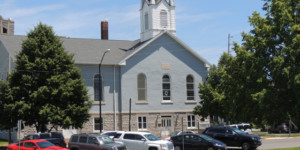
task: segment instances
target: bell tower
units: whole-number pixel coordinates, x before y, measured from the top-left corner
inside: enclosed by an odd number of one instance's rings
[[[148,40],[154,37],[158,34],[163,31],[168,31],[173,34],[176,35],[176,30],[175,11],[175,7],[174,0],[141,0],[140,18],[141,24],[141,32],[140,34],[141,38],[141,42]]]

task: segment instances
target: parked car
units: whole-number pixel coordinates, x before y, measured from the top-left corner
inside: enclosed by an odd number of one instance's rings
[[[43,139],[47,140],[55,145],[62,147],[66,147],[66,144],[63,134],[58,132],[51,132],[47,133],[41,133],[31,134],[24,137],[23,140],[41,139]]]
[[[22,141],[19,143],[17,143],[11,144],[7,146],[7,150],[19,150],[20,147],[20,150],[68,150],[68,149],[56,146],[52,143],[46,140],[36,139],[34,140],[28,140]]]
[[[179,135],[171,137],[171,139],[170,139],[173,144],[175,148],[173,149],[178,150],[183,150],[181,149],[188,150],[226,150],[226,144],[225,144],[222,142],[205,135],[201,134],[181,134],[183,135]],[[183,140],[184,138],[184,142]]]
[[[170,137],[165,138],[165,140],[170,141],[170,138],[177,135],[188,134],[192,134],[195,132],[189,131],[182,131],[184,132],[180,131],[174,131],[176,132],[172,132],[170,135]]]
[[[287,124],[283,123],[282,124],[270,126],[268,129],[268,133],[288,133],[289,132],[289,128],[288,128]]]
[[[174,148],[173,143],[169,141],[161,140],[153,134],[145,132],[120,132],[120,134],[116,134],[114,138],[115,141],[123,142],[130,150],[174,150]]]
[[[117,143],[110,138],[109,136],[96,134],[75,134],[71,136],[68,146],[69,145],[69,150],[128,150],[128,149],[125,144]]]
[[[242,147],[243,150],[255,149],[262,144],[262,140],[261,140],[260,136],[256,135],[250,135],[236,128],[226,127],[209,127],[204,130],[203,134],[207,135],[215,139],[219,140],[223,142],[228,146],[238,147]]]

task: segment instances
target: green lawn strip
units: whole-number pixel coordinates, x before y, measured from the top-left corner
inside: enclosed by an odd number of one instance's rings
[[[269,134],[266,132],[260,132],[254,131],[253,134],[259,135],[263,138],[276,137],[300,137],[300,133],[295,133],[287,134],[289,133],[281,134]]]
[[[0,146],[7,146],[8,144],[8,142],[3,140],[0,140]]]
[[[287,148],[273,149],[268,149],[271,150],[300,150],[300,147],[296,147],[294,148]]]

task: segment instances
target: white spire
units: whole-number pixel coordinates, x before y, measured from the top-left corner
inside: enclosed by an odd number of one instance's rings
[[[150,39],[154,37],[163,31],[167,31],[176,35],[176,28],[175,13],[175,9],[174,0],[168,0],[170,1],[164,0],[143,0],[141,1],[143,5],[140,10],[141,26],[141,41],[145,41]],[[146,2],[150,5],[144,5],[145,3]]]
[[[175,0],[170,0],[170,6],[175,6],[174,1]]]

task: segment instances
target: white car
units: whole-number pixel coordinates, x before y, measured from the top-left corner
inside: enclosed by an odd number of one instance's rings
[[[115,136],[114,139],[117,143],[119,141],[123,143],[127,146],[129,150],[174,150],[174,148],[173,143],[169,141],[161,140],[153,134],[145,132],[120,132],[121,135],[119,137]]]

